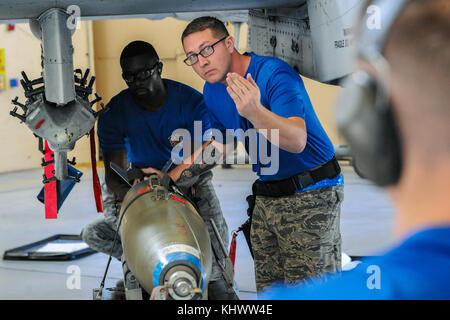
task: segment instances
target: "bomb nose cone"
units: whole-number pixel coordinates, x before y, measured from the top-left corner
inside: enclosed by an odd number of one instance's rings
[[[189,280],[185,278],[181,278],[183,279],[178,279],[174,284],[173,288],[175,292],[178,296],[186,297],[194,288]]]
[[[197,286],[197,282],[191,274],[185,271],[175,271],[170,277],[168,282],[169,290],[169,294],[175,299],[185,300],[186,299],[192,299],[195,295],[193,291]]]

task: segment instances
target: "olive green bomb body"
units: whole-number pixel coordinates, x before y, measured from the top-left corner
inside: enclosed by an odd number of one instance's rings
[[[143,289],[151,294],[155,287],[164,286],[169,289],[169,295],[174,299],[186,300],[195,298],[197,293],[205,293],[209,277],[211,273],[212,255],[210,238],[205,223],[192,204],[181,194],[169,191],[161,185],[159,178],[154,176],[150,179],[143,181],[132,187],[123,200],[120,215],[121,220],[120,231],[125,261]]]

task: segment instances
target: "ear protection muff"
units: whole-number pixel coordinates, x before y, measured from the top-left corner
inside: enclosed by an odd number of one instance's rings
[[[366,178],[381,186],[394,184],[398,181],[401,171],[401,145],[392,108],[382,86],[366,72],[357,70],[346,82],[338,98],[336,118],[340,132],[349,143],[354,163],[359,173]]]
[[[394,112],[391,106],[389,94],[378,78],[374,78],[365,71],[358,70],[345,80],[335,108],[335,115],[339,131],[349,144],[354,162],[360,174],[380,186],[392,185],[398,182],[401,174],[402,164],[402,148]],[[369,30],[364,20],[361,24],[360,39],[358,47],[358,58],[366,61],[373,65],[375,57],[381,57],[389,29],[409,0],[398,1],[380,0],[372,3],[380,8],[385,29],[379,30]]]

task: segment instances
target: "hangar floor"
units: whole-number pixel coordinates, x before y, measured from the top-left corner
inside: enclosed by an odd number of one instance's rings
[[[62,207],[56,220],[46,220],[44,214],[44,205],[35,199],[42,186],[42,170],[31,170],[0,174],[0,253],[3,257],[4,251],[37,241],[56,234],[79,234],[83,226],[97,217],[92,189],[92,178],[89,167],[79,169],[85,173],[80,183],[74,188]],[[13,299],[28,300],[42,299],[47,300],[92,300],[92,289],[99,287],[108,259],[107,254],[97,253],[80,259],[64,262],[19,261],[0,260],[0,299],[5,300]],[[345,181],[345,199],[342,207],[341,228],[343,239],[343,251],[350,256],[359,256],[370,255],[392,243],[393,239],[393,210],[392,203],[383,190],[375,187],[367,181],[359,178],[351,167],[342,162]],[[245,199],[250,192],[255,175],[247,165],[235,166],[231,169],[224,169],[220,167],[214,169],[214,183],[230,232],[238,228],[246,219],[247,205]],[[240,299],[254,299],[256,295],[252,260],[243,235],[237,237],[237,249],[235,269],[235,278]],[[112,260],[105,287],[113,287],[118,279],[122,277],[121,265],[118,261]],[[80,287],[69,289],[67,282],[73,271],[73,265],[79,268],[81,279]]]

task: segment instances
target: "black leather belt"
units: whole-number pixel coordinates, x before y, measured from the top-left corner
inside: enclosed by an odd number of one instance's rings
[[[298,191],[316,183],[324,179],[331,179],[340,174],[341,170],[338,162],[334,156],[332,159],[318,167],[314,168],[309,171],[300,173],[292,176],[286,179],[273,181],[264,181],[256,180],[252,187],[253,195],[258,196],[278,197],[291,195]]]

